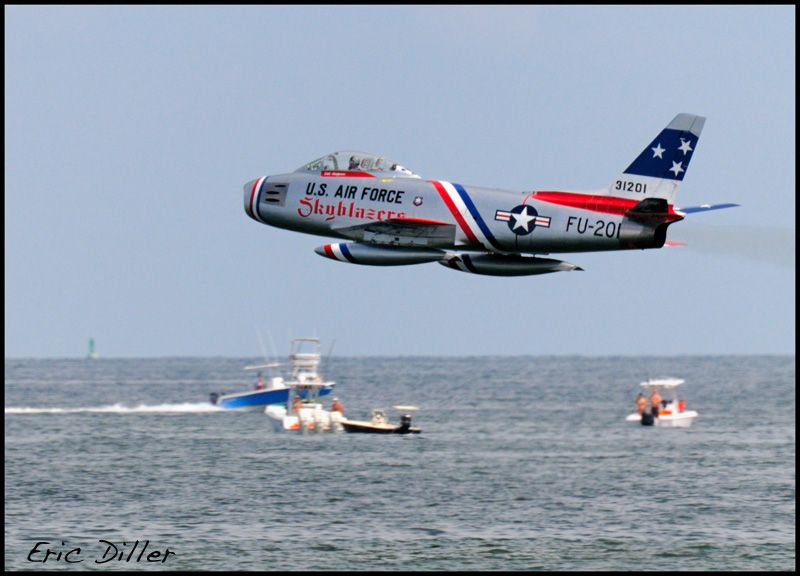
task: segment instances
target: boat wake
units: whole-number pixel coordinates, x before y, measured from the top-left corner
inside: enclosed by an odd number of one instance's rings
[[[196,403],[171,403],[155,405],[141,404],[135,407],[127,406],[118,403],[112,405],[92,407],[76,407],[72,408],[54,407],[43,408],[27,407],[5,407],[5,415],[67,414],[90,413],[115,414],[175,414],[198,413],[227,412],[225,410],[206,402]]]

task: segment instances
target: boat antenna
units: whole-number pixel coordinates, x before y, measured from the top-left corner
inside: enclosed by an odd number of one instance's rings
[[[250,366],[245,369],[269,368],[272,373],[272,368],[280,366],[277,356],[275,356],[274,361],[272,358],[268,358],[261,333],[257,326],[255,324],[254,327],[256,331],[260,347],[264,361],[264,365],[260,366]],[[268,335],[270,338],[270,343],[272,344],[271,334],[268,331]]]
[[[278,357],[277,353],[272,336],[270,331],[268,331],[268,335],[270,346],[270,350],[274,358],[274,362],[278,363]]]
[[[331,357],[332,353],[336,340],[334,340],[336,339],[332,340],[331,344],[325,357],[325,363],[328,364]]]
[[[259,345],[262,355],[262,356],[265,361],[265,362],[269,362],[262,337],[260,331],[257,326],[254,325],[254,328],[257,334],[258,342],[259,340]]]

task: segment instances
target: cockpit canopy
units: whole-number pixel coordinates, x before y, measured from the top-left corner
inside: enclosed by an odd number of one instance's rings
[[[295,171],[298,172],[347,171],[352,171],[384,174],[394,177],[402,177],[419,178],[420,176],[396,162],[383,156],[369,153],[354,151],[338,151],[324,156],[306,164]]]

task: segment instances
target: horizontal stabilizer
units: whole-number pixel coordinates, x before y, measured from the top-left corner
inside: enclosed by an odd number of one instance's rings
[[[728,208],[733,207],[737,207],[740,205],[733,203],[724,203],[712,205],[706,204],[698,206],[681,208],[676,208],[675,210],[680,213],[687,214],[707,211]]]

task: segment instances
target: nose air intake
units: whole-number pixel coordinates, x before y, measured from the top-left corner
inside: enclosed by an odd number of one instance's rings
[[[262,222],[258,215],[257,210],[258,203],[260,192],[266,177],[262,177],[248,182],[244,185],[244,209],[248,216],[260,222]]]

